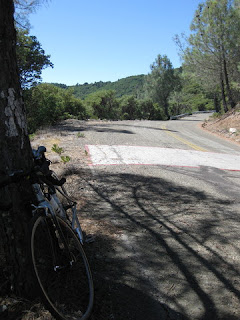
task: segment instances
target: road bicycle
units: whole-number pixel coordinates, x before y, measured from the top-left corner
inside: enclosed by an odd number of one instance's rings
[[[50,161],[45,158],[46,147],[41,146],[37,150],[33,150],[35,168],[29,172],[18,171],[10,174],[4,181],[0,182],[0,187],[6,186],[7,184],[18,181],[19,177],[29,177],[36,199],[36,203],[32,203],[33,220],[30,223],[30,248],[33,271],[36,279],[38,290],[46,307],[56,319],[65,320],[84,320],[88,319],[91,313],[93,305],[94,295],[93,281],[88,261],[83,248],[84,243],[92,241],[90,237],[84,237],[77,215],[76,203],[68,194],[63,185],[66,181],[66,178],[59,179],[55,173],[49,169]]]

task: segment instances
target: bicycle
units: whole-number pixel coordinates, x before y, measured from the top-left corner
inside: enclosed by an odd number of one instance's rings
[[[13,173],[0,183],[0,187],[18,181],[19,177],[29,177],[36,199],[36,204],[32,203],[32,208],[33,218],[30,224],[30,252],[32,264],[32,269],[36,279],[38,290],[46,307],[56,319],[63,320],[84,320],[88,319],[91,313],[93,305],[94,295],[93,281],[88,261],[83,248],[84,242],[90,242],[91,238],[85,238],[83,233],[77,216],[76,203],[67,193],[63,185],[66,181],[66,178],[59,179],[55,173],[49,169],[50,161],[45,158],[46,147],[41,146],[37,150],[33,150],[35,168],[29,172],[18,171]],[[56,191],[67,201],[66,206],[61,202]],[[68,210],[72,210],[70,215]]]

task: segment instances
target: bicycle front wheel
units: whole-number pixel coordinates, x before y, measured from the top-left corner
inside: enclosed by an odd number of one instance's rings
[[[32,229],[31,238],[31,252],[34,272],[36,276],[39,289],[45,304],[48,309],[57,319],[66,320],[84,320],[89,318],[93,304],[93,282],[88,262],[82,246],[72,229],[65,221],[58,217],[55,223],[52,218],[39,215],[35,218]]]

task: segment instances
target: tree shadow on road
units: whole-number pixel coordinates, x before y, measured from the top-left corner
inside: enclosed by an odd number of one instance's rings
[[[229,206],[229,201],[209,196],[204,193],[177,185],[161,179],[130,174],[117,173],[113,174],[99,171],[96,175],[89,180],[84,180],[82,173],[78,185],[84,184],[84,193],[87,197],[87,201],[81,212],[81,217],[90,221],[86,228],[95,225],[95,233],[98,240],[86,249],[93,269],[96,291],[96,305],[94,313],[96,317],[102,314],[104,319],[198,319],[239,319],[240,300],[239,261],[240,241],[239,237],[240,221],[238,214]],[[156,317],[160,309],[165,316]],[[143,313],[146,308],[148,315]],[[120,311],[125,307],[125,313]]]
[[[129,134],[133,134],[135,133],[131,130],[123,129],[114,129],[111,125],[106,122],[101,123],[103,122],[97,121],[92,123],[91,121],[87,122],[89,121],[74,120],[70,119],[72,120],[67,120],[51,128],[53,131],[58,132],[62,132],[63,134],[65,131],[68,136],[69,132],[86,132],[91,131],[98,132],[115,133],[120,134],[118,133]]]
[[[76,180],[71,189],[81,206],[79,217],[82,223],[84,231],[92,233],[97,237],[95,243],[84,245],[92,270],[95,288],[95,304],[91,320],[136,320],[175,320],[179,319],[190,320],[240,320],[240,224],[239,211],[226,199],[211,196],[197,190],[181,186],[175,183],[159,178],[119,172],[122,167],[117,167],[114,174],[98,169],[94,174],[88,169],[73,169],[65,173],[72,184],[71,175]],[[28,302],[14,299],[16,308],[3,319],[39,319],[39,309]],[[50,317],[42,319],[53,319]]]
[[[148,123],[148,120],[139,121],[139,126],[137,121],[135,121],[133,126],[131,119],[131,123],[126,123],[126,121],[114,121],[114,129],[112,123],[107,121],[90,121],[74,120],[66,120],[57,125],[51,128],[52,131],[59,132],[57,131],[64,133],[69,134],[69,132],[86,132],[91,131],[98,132],[115,133],[132,134],[136,134],[132,129],[135,128],[148,129],[160,131],[164,131],[166,130],[172,132],[177,132],[179,131],[168,129],[162,128],[162,122],[157,123],[157,121],[151,121],[151,127]],[[128,130],[128,127],[131,128],[131,130]],[[117,127],[121,127],[118,130]],[[127,129],[122,129],[125,128]]]

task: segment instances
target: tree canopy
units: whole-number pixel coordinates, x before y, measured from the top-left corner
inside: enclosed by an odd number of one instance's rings
[[[29,29],[30,24],[29,23],[28,17],[30,13],[35,12],[35,11],[39,6],[45,2],[48,2],[48,0],[14,0],[14,9],[15,7],[14,13],[15,23],[17,26],[18,27],[25,29]]]
[[[237,67],[240,61],[240,53],[239,49],[240,41],[240,22],[239,11],[236,5],[238,2],[231,0],[209,0],[200,3],[193,19],[191,26],[191,34],[186,40],[186,47],[182,53],[185,68],[194,73],[197,80],[206,90],[216,93],[221,92],[221,98],[225,112],[236,104],[237,96],[233,89],[232,83],[240,80],[239,72]]]
[[[172,91],[179,85],[179,77],[175,72],[171,62],[166,55],[158,55],[154,63],[150,66],[151,72],[147,77],[145,87],[146,92],[148,97],[150,97],[154,102],[158,103],[160,108],[163,108],[165,115],[168,120],[169,116],[169,105],[168,100]]]
[[[20,74],[20,80],[23,89],[28,88],[33,86],[40,82],[41,82],[41,74],[43,69],[49,67],[54,67],[50,60],[50,55],[46,55],[44,50],[42,49],[41,45],[35,36],[29,36],[29,30],[17,28],[17,41],[16,45],[17,61]]]

